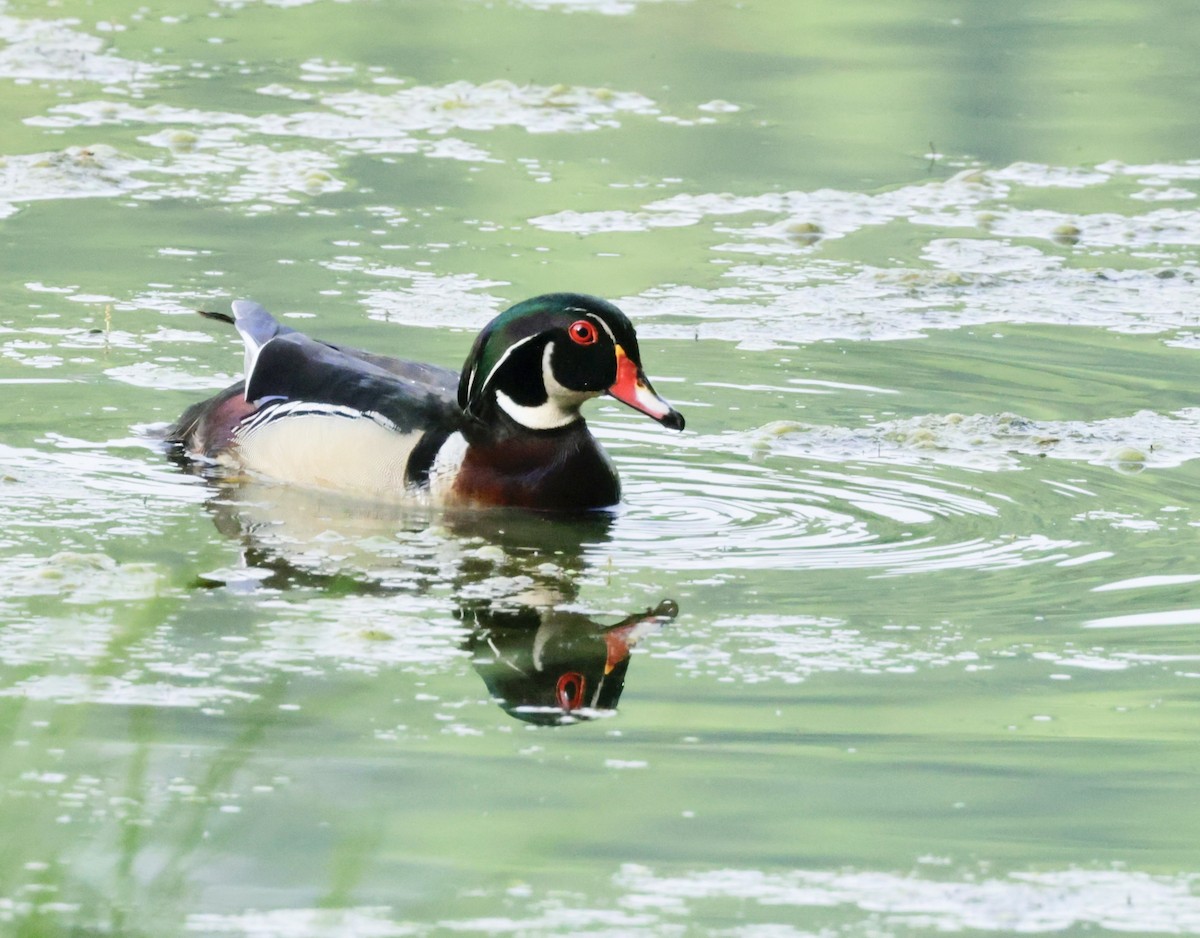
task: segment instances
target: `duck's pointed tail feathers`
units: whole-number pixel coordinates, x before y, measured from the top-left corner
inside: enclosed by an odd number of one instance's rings
[[[214,311],[202,310],[195,310],[202,317],[232,325],[236,324],[234,318],[228,314]]]

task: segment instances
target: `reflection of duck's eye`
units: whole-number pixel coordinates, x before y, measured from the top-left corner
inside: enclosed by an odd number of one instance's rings
[[[578,672],[566,672],[558,679],[556,687],[556,698],[558,706],[565,711],[577,710],[582,704],[585,690],[585,677]]]
[[[578,320],[570,325],[568,329],[568,333],[570,337],[575,343],[586,346],[594,344],[598,338],[598,333],[596,327],[592,322],[585,320]]]

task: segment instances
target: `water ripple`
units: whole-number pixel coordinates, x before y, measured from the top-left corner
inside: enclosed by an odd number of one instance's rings
[[[791,459],[764,464],[733,460],[713,464],[699,455],[676,451],[669,457],[622,457],[626,504],[613,530],[611,541],[596,546],[597,560],[618,565],[645,565],[645,548],[652,546],[656,566],[685,570],[876,568],[891,574],[953,568],[997,569],[1039,562],[1067,560],[1078,542],[1034,534],[1016,535],[998,528],[1003,496],[927,474],[902,470],[863,472],[798,467]]]

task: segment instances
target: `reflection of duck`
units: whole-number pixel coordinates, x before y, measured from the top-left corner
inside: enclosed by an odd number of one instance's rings
[[[623,687],[631,649],[640,639],[677,615],[678,607],[672,600],[663,600],[657,607],[631,616],[613,626],[603,626],[580,614],[547,607],[524,606],[514,610],[477,610],[476,628],[465,645],[472,655],[472,662],[493,696],[509,714],[523,721],[547,725],[571,723],[615,712]]]
[[[245,380],[188,409],[170,430],[167,438],[184,452],[282,480],[379,496],[422,490],[445,504],[504,505],[547,510],[580,511],[615,505],[621,492],[615,469],[579,414],[582,403],[605,392],[671,428],[683,429],[684,418],[657,395],[644,375],[634,327],[618,308],[602,300],[577,294],[548,294],[519,303],[490,322],[477,337],[460,376],[445,369],[323,343],[281,325],[262,306],[242,299],[233,303],[234,317],[206,314],[235,324],[245,343]]]
[[[587,551],[606,540],[614,517],[602,511],[566,520],[538,513],[498,510],[415,510],[405,506],[358,502],[333,493],[285,486],[219,483],[209,505],[220,532],[242,543],[244,569],[220,571],[197,580],[198,587],[226,586],[235,590],[307,588],[335,595],[402,595],[451,588],[456,615],[470,631],[462,643],[491,695],[514,718],[545,725],[575,723],[614,712],[623,689],[632,647],[678,614],[678,607],[670,599],[608,627],[564,606],[578,596],[577,580],[587,572]]]

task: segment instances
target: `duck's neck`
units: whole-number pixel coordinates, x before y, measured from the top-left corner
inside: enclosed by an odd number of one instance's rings
[[[479,411],[465,420],[461,431],[470,445],[494,445],[511,438],[529,438],[563,439],[580,430],[590,436],[584,420],[577,406],[569,413],[558,414],[552,421],[527,421],[525,411],[538,410],[531,407],[515,407],[510,400],[504,404],[493,394]]]
[[[453,499],[462,503],[507,506],[559,511],[586,511],[615,505],[620,499],[620,484],[613,464],[581,418],[561,427],[547,430],[531,430],[518,424],[506,415],[497,415],[485,423],[472,422],[463,432],[468,445],[453,487]]]

